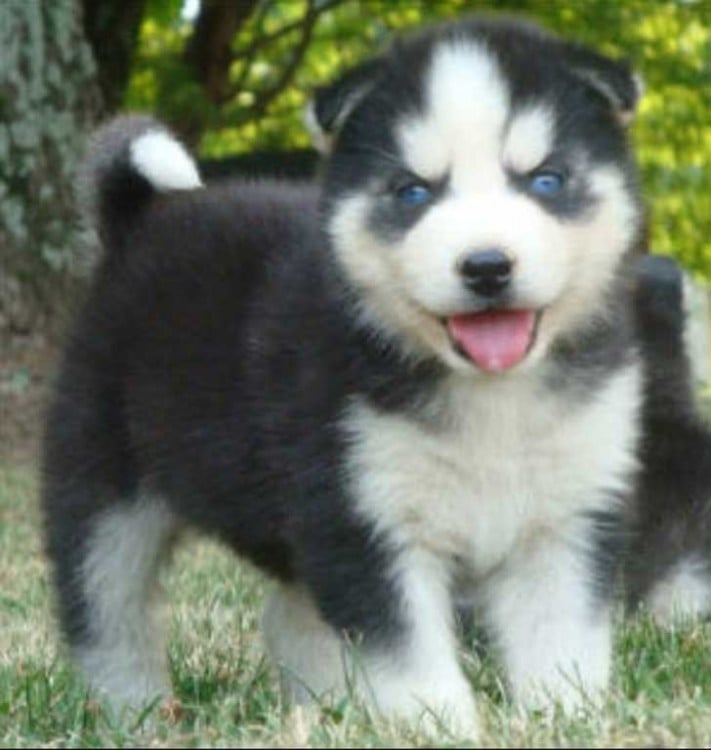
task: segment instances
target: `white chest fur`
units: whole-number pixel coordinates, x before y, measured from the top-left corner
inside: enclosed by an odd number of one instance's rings
[[[415,543],[443,556],[463,561],[475,576],[485,575],[531,533],[555,527],[578,514],[610,508],[616,492],[624,490],[634,467],[641,385],[638,366],[631,365],[609,378],[594,397],[577,403],[570,393],[558,394],[533,382],[532,377],[510,377],[487,381],[455,377],[448,385],[446,400],[451,423],[445,427],[427,425],[405,416],[379,413],[362,404],[354,406],[347,422],[353,438],[350,468],[359,511],[396,542]]]

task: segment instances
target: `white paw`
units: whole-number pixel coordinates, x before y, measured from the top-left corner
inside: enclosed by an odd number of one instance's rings
[[[417,727],[429,736],[434,737],[445,735],[462,740],[475,741],[480,737],[481,731],[479,718],[473,700],[462,703],[447,703],[443,705],[425,703],[426,707],[422,709],[416,721]]]
[[[161,665],[151,665],[154,669],[150,669],[144,664],[139,664],[136,659],[123,652],[114,653],[91,649],[84,649],[78,656],[91,690],[98,698],[106,701],[114,714],[118,716],[142,711],[153,704],[158,705],[163,701],[170,699],[172,692],[167,675]]]
[[[581,680],[580,675],[573,672],[567,674],[561,671],[544,679],[526,679],[514,689],[514,698],[518,706],[526,712],[541,712],[551,716],[556,708],[571,716],[583,713],[588,710],[598,708],[603,702],[607,686],[607,679]]]
[[[711,613],[711,578],[703,561],[688,559],[681,562],[654,586],[647,598],[646,604],[653,619],[659,626],[668,627],[684,622],[701,619]]]
[[[382,680],[374,690],[372,697],[378,711],[383,717],[397,721],[404,721],[431,736],[441,736],[445,734],[461,739],[474,740],[480,736],[480,724],[475,704],[469,685],[461,675],[457,675],[451,679],[439,685],[432,681],[423,680]]]

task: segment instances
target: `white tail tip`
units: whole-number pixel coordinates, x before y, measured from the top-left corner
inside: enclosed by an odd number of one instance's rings
[[[181,144],[165,131],[154,130],[141,135],[132,142],[130,149],[130,159],[134,168],[158,191],[187,190],[201,187],[202,183],[196,164]]]

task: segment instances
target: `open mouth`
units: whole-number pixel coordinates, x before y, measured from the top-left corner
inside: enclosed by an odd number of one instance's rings
[[[494,373],[506,371],[520,363],[528,354],[535,342],[542,311],[501,309],[452,315],[444,321],[454,348],[459,354],[485,372]]]

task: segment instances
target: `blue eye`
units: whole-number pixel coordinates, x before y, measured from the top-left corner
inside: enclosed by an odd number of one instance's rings
[[[564,177],[558,173],[550,171],[542,171],[531,176],[529,183],[530,190],[535,194],[544,197],[551,197],[557,195],[563,189],[565,182]]]
[[[396,195],[399,201],[410,207],[419,207],[429,202],[432,197],[432,191],[426,185],[419,183],[413,183],[401,188],[396,191]]]

